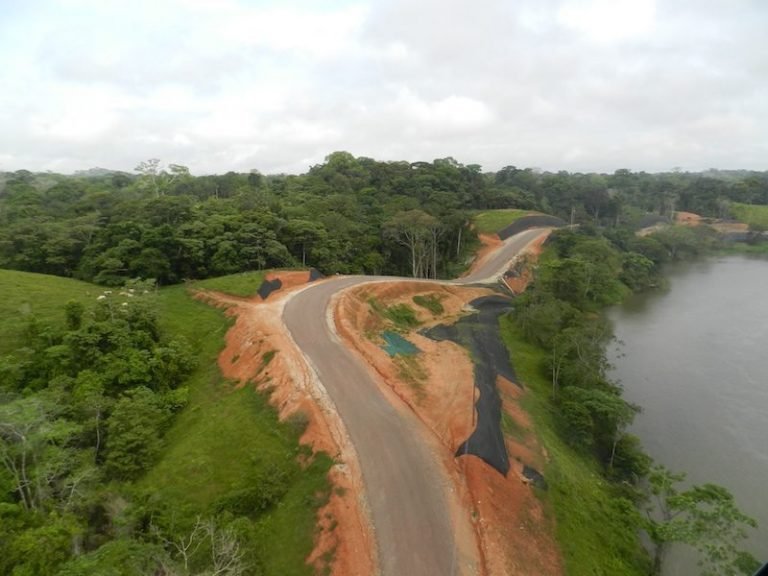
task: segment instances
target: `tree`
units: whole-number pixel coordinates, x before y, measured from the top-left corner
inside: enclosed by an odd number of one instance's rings
[[[436,277],[437,261],[437,242],[441,229],[440,222],[434,217],[421,210],[409,210],[396,213],[385,225],[384,232],[385,236],[408,248],[410,253],[411,271],[412,277],[417,278]]]
[[[190,176],[188,167],[176,164],[169,164],[167,170],[162,167],[159,159],[155,158],[151,158],[138,164],[134,170],[140,174],[138,185],[140,189],[151,191],[156,198],[166,193],[169,188],[175,181],[186,178]]]
[[[154,524],[151,528],[153,533],[164,545],[170,554],[159,558],[163,573],[172,576],[239,576],[245,572],[244,554],[236,532],[230,527],[222,528],[212,519],[203,520],[200,516],[187,534],[179,535],[169,538]],[[199,572],[196,567],[205,569]]]
[[[300,257],[302,266],[306,266],[308,248],[311,250],[314,245],[323,241],[327,238],[327,232],[321,224],[307,220],[296,219],[288,222],[284,231],[285,239],[284,243],[288,246],[296,249],[300,248]]]
[[[53,399],[40,394],[0,404],[0,461],[13,481],[13,488],[23,508],[27,510],[42,511],[66,498],[67,489],[74,481],[72,473],[77,463],[70,444],[80,431],[78,425],[57,416],[61,409]]]
[[[118,400],[107,423],[107,453],[105,465],[108,473],[114,477],[124,479],[133,479],[139,476],[154,460],[160,452],[161,444],[161,433],[166,423],[168,415],[156,394],[146,387],[139,387],[131,390]]]
[[[681,543],[694,547],[700,554],[699,564],[702,569],[702,576],[734,576],[738,574],[751,574],[758,565],[757,561],[737,546],[747,537],[747,528],[756,528],[756,521],[739,510],[731,493],[724,487],[709,483],[680,490],[679,485],[685,478],[685,473],[674,473],[662,466],[656,466],[649,476],[649,487],[653,505],[648,509],[644,527],[654,545],[654,574],[661,574],[665,554],[672,543]]]

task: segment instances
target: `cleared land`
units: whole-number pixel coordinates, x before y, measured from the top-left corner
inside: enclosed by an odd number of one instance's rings
[[[730,208],[731,212],[735,218],[747,224],[751,227],[764,230],[768,230],[768,206],[764,205],[754,205],[734,203]]]

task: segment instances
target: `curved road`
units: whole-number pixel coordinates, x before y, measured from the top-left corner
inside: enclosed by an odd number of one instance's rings
[[[304,289],[288,301],[283,312],[284,322],[334,403],[358,455],[378,549],[379,567],[383,576],[452,576],[457,573],[456,549],[438,462],[419,439],[420,424],[412,414],[394,408],[381,392],[368,366],[339,341],[329,324],[328,308],[333,295],[346,288],[374,280],[401,280],[396,278],[358,276],[333,279]],[[470,275],[454,282],[460,284],[491,282],[502,274],[510,260],[526,245],[544,232],[535,228],[509,238],[481,267]]]

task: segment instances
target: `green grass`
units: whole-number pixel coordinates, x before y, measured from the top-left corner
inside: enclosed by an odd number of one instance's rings
[[[556,533],[563,555],[568,576],[611,576],[619,574],[627,576],[644,576],[650,572],[647,565],[647,557],[627,520],[628,515],[621,510],[613,487],[603,479],[596,463],[572,450],[557,435],[548,400],[549,383],[540,370],[544,354],[542,350],[526,342],[509,318],[503,317],[500,322],[503,337],[511,355],[515,370],[528,389],[523,401],[524,408],[530,413],[538,437],[548,453],[549,463],[543,471],[550,489],[540,493],[547,509],[554,513],[557,527]]]
[[[414,328],[420,325],[420,323],[415,314],[415,310],[406,304],[397,304],[386,308],[385,315],[389,320],[393,322],[396,327],[400,329],[407,330]]]
[[[244,544],[258,551],[264,574],[275,576],[310,576],[313,569],[304,563],[314,544],[317,507],[323,503],[329,492],[327,473],[333,461],[323,453],[308,459],[308,450],[299,446],[298,439],[307,420],[300,415],[282,424],[264,394],[256,393],[252,385],[236,390],[220,374],[216,360],[231,322],[222,311],[193,299],[185,286],[173,286],[158,290],[157,297],[161,328],[169,337],[186,339],[199,365],[185,385],[189,388],[189,403],[174,421],[164,439],[165,449],[158,463],[137,483],[139,488],[157,495],[182,517],[211,516],[221,498],[231,492],[253,487],[253,480],[276,468],[286,476],[286,493],[276,505],[254,518],[254,540]],[[77,300],[90,307],[104,288],[74,280],[0,269],[0,354],[18,347],[18,338],[32,314],[42,322],[64,323],[64,305],[69,300]],[[194,286],[242,294],[255,292],[264,273],[249,273],[198,282]],[[263,355],[262,364],[266,367],[277,353],[271,349]]]
[[[321,453],[303,468],[298,461],[300,427],[278,421],[275,410],[269,406],[265,396],[256,392],[250,385],[237,390],[220,375],[216,362],[229,322],[220,311],[190,298],[183,286],[162,289],[159,294],[162,326],[174,334],[184,336],[192,345],[199,359],[199,367],[188,382],[190,393],[188,406],[178,417],[165,439],[166,449],[160,461],[140,482],[140,487],[151,490],[181,509],[193,509],[201,514],[211,513],[217,501],[228,492],[249,487],[254,479],[268,469],[277,467],[286,472],[291,480],[288,490],[278,505],[256,519],[257,546],[264,564],[265,574],[278,576],[309,575],[313,571],[303,562],[313,547],[316,509],[328,492],[327,473],[331,465],[330,459]],[[264,359],[267,363],[275,354],[268,352]]]
[[[441,297],[434,294],[428,295],[417,295],[413,297],[413,302],[429,311],[434,315],[439,315],[444,312],[444,308],[441,302]]]
[[[264,279],[268,271],[249,271],[220,277],[194,281],[190,283],[191,288],[203,289],[221,292],[243,297],[253,296],[256,293]]]
[[[505,435],[520,441],[525,441],[527,430],[523,427],[509,414],[505,411],[502,411],[501,418],[501,425],[502,431]]]
[[[746,223],[751,227],[763,230],[768,230],[768,205],[751,205],[747,204],[733,203],[730,208],[731,214],[738,220]]]
[[[398,304],[391,306],[385,306],[374,297],[369,297],[368,302],[374,312],[390,321],[397,330],[407,331],[417,327],[421,324],[415,314],[415,311],[408,304]]]
[[[398,355],[393,359],[398,368],[398,377],[407,384],[415,393],[419,402],[425,398],[425,392],[424,383],[428,375],[425,369],[421,364],[416,356],[408,356]]]
[[[7,270],[0,270],[0,355],[18,348],[20,337],[31,316],[42,322],[52,322],[62,324],[64,320],[64,305],[70,300],[78,301],[86,305],[91,305],[104,289],[95,285],[76,280],[32,273]]]
[[[491,234],[497,233],[518,219],[532,213],[530,211],[517,209],[504,209],[500,210],[493,210],[477,213],[472,220],[478,233]]]

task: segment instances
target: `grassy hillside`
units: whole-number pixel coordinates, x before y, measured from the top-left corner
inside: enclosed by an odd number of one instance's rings
[[[60,321],[64,319],[63,308],[67,301],[74,300],[86,304],[92,303],[98,295],[102,293],[103,288],[91,284],[70,279],[32,273],[7,270],[0,270],[0,354],[7,353],[16,347],[20,334],[32,316],[42,322]]]
[[[228,293],[233,295],[245,297],[254,295],[260,286],[267,271],[251,271],[235,274],[191,282],[191,287]]]
[[[245,499],[249,490],[256,490],[279,479],[286,491],[277,504],[256,519],[253,544],[258,550],[265,574],[278,576],[309,575],[312,571],[303,563],[312,548],[315,523],[315,511],[328,489],[326,475],[332,462],[322,455],[303,469],[297,462],[300,428],[289,423],[281,423],[263,395],[256,393],[250,385],[236,391],[221,375],[216,363],[229,322],[220,311],[191,298],[183,286],[161,289],[160,296],[163,325],[169,330],[188,339],[197,352],[199,367],[189,380],[190,402],[167,435],[167,449],[162,459],[140,482],[141,487],[154,489],[176,506],[193,508],[203,514],[212,512],[218,503],[237,493]],[[197,285],[205,288],[250,294],[256,291],[250,288],[258,276],[254,273],[207,280]]]
[[[516,372],[529,390],[523,401],[525,409],[531,414],[537,433],[549,456],[550,462],[544,473],[550,489],[542,494],[546,503],[554,512],[557,525],[557,538],[562,550],[568,576],[611,576],[619,574],[627,576],[643,576],[649,573],[648,559],[635,535],[635,530],[628,523],[629,516],[618,500],[614,489],[605,481],[594,463],[570,449],[558,435],[546,401],[551,384],[541,374],[544,352],[525,341],[511,320],[505,317],[501,321],[501,331],[511,356]]]
[[[473,219],[474,225],[478,233],[490,234],[494,234],[500,231],[510,224],[522,217],[531,214],[529,210],[509,209],[501,209],[499,210],[492,210],[481,212],[475,215]]]
[[[179,525],[216,515],[222,508],[243,517],[238,534],[255,573],[278,576],[309,576],[313,571],[304,562],[313,545],[316,511],[328,495],[327,473],[332,463],[324,454],[311,458],[299,447],[298,440],[303,428],[300,422],[280,423],[265,396],[246,386],[238,390],[221,376],[216,360],[231,322],[221,311],[193,299],[185,286],[174,286],[158,290],[156,301],[162,332],[174,339],[184,339],[198,366],[184,384],[188,390],[188,402],[165,435],[160,459],[132,487],[128,484],[115,486],[116,491],[157,496]],[[0,270],[0,355],[13,352],[21,343],[19,337],[32,314],[40,322],[64,324],[63,306],[70,300],[77,300],[90,308],[103,291],[102,287],[73,280],[35,274]],[[242,294],[254,294],[263,277],[263,273],[247,273],[200,282],[197,286]]]

